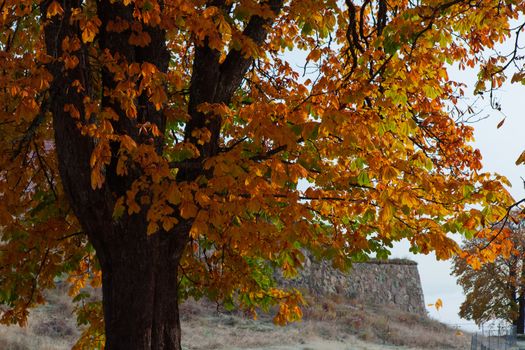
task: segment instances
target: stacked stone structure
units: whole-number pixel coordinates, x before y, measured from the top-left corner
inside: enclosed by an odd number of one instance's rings
[[[297,288],[302,291],[318,296],[331,295],[341,295],[352,299],[356,299],[365,303],[379,305],[393,305],[400,309],[411,313],[422,314],[426,313],[422,288],[416,262],[403,259],[385,260],[373,260],[362,263],[354,263],[349,271],[345,273],[333,268],[328,261],[317,262],[307,255],[304,263],[304,267],[293,280],[280,280],[283,285]]]

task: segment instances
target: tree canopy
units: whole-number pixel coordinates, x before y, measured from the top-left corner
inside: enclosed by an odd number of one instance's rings
[[[491,262],[485,262],[482,266],[470,265],[463,257],[455,256],[454,261],[453,275],[457,277],[457,282],[463,289],[466,299],[461,305],[459,314],[462,318],[474,320],[477,325],[496,320],[504,320],[516,326],[518,333],[523,334],[525,325],[525,266],[524,262],[525,256],[525,249],[524,222],[516,219],[516,223],[510,220],[505,227],[499,226],[505,230],[506,239],[512,243],[512,250],[498,256]],[[472,253],[488,243],[486,238],[477,238],[465,242],[463,249],[465,253]]]
[[[83,0],[0,0],[0,297],[2,322],[24,324],[29,308],[44,301],[43,289],[52,288],[57,277],[68,276],[74,297],[87,283],[103,289],[105,326],[99,304],[79,308],[79,321],[91,323],[79,346],[105,334],[107,349],[180,349],[177,298],[204,296],[249,310],[279,304],[275,321],[282,325],[300,317],[300,293],[281,290],[273,283],[272,270],[279,268],[289,277],[301,266],[304,248],[342,268],[353,260],[387,256],[393,242],[408,238],[415,253],[436,252],[438,259],[447,259],[461,250],[449,234],[490,235],[491,231],[479,230],[502,218],[512,200],[504,187],[505,178],[481,172],[481,153],[472,147],[473,129],[465,121],[471,111],[461,106],[465,86],[448,78],[449,65],[480,68],[478,93],[499,87],[505,79],[505,67],[519,55],[484,58],[483,53],[516,33],[512,26],[525,9],[525,2],[513,0],[363,0]],[[480,254],[489,259],[508,247],[501,239]]]

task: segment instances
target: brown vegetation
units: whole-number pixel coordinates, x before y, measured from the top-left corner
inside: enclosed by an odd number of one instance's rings
[[[0,326],[0,349],[5,350],[61,350],[70,349],[80,334],[73,312],[73,306],[69,297],[67,297],[67,286],[60,283],[58,288],[47,294],[48,303],[31,311],[27,326],[23,328],[16,326]]]
[[[238,312],[228,313],[213,303],[205,301],[188,301],[181,306],[183,342],[183,348],[188,350],[235,349],[283,350],[334,349],[467,349],[469,339],[468,335],[459,334],[446,326],[427,317],[403,312],[388,306],[366,306],[358,301],[335,297],[317,299],[309,298],[303,321],[286,327],[275,326],[268,315],[261,314],[258,320]],[[0,349],[11,350],[58,350],[69,349],[79,335],[73,313],[73,306],[65,294],[65,287],[48,294],[50,303],[33,311],[26,328],[0,326]]]

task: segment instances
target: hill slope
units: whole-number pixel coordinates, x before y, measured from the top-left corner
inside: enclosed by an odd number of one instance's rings
[[[469,349],[469,335],[461,334],[425,316],[403,312],[392,307],[366,305],[357,301],[336,297],[328,298],[308,300],[310,306],[306,308],[303,321],[286,327],[274,326],[269,315],[262,315],[257,321],[239,312],[233,313],[221,312],[217,305],[209,302],[188,301],[181,306],[183,335],[183,347],[188,350],[223,350],[242,349],[265,350],[341,350],[352,349],[359,350],[398,349]],[[49,293],[49,303],[33,311],[27,327],[23,329],[14,326],[8,327],[0,326],[0,349],[11,350],[61,350],[71,348],[79,334],[72,311],[73,307],[65,294],[65,287]]]
[[[285,327],[273,326],[269,316],[264,315],[258,320],[253,320],[238,313],[232,314],[218,312],[212,303],[190,302],[182,306],[183,317],[183,337],[186,349],[191,350],[219,349],[296,350],[369,349],[470,349],[470,336],[449,328],[444,325],[425,316],[407,313],[393,307],[365,305],[354,300],[339,298],[326,298],[322,300],[309,300],[310,307],[305,308],[304,321]]]

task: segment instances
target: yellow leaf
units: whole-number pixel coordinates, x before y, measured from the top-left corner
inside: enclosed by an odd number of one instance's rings
[[[219,31],[221,34],[227,38],[231,37],[231,29],[230,24],[226,21],[224,17],[220,16],[218,19],[219,24],[218,22]]]
[[[387,165],[382,168],[382,177],[386,180],[390,180],[394,179],[398,176],[398,172],[395,168],[388,165]]]
[[[394,208],[391,202],[389,201],[385,201],[382,208],[380,212],[380,220],[383,222],[389,222],[392,218],[394,214]]]
[[[435,303],[435,307],[438,312],[442,307],[443,305],[442,299],[440,298],[438,298]]]

